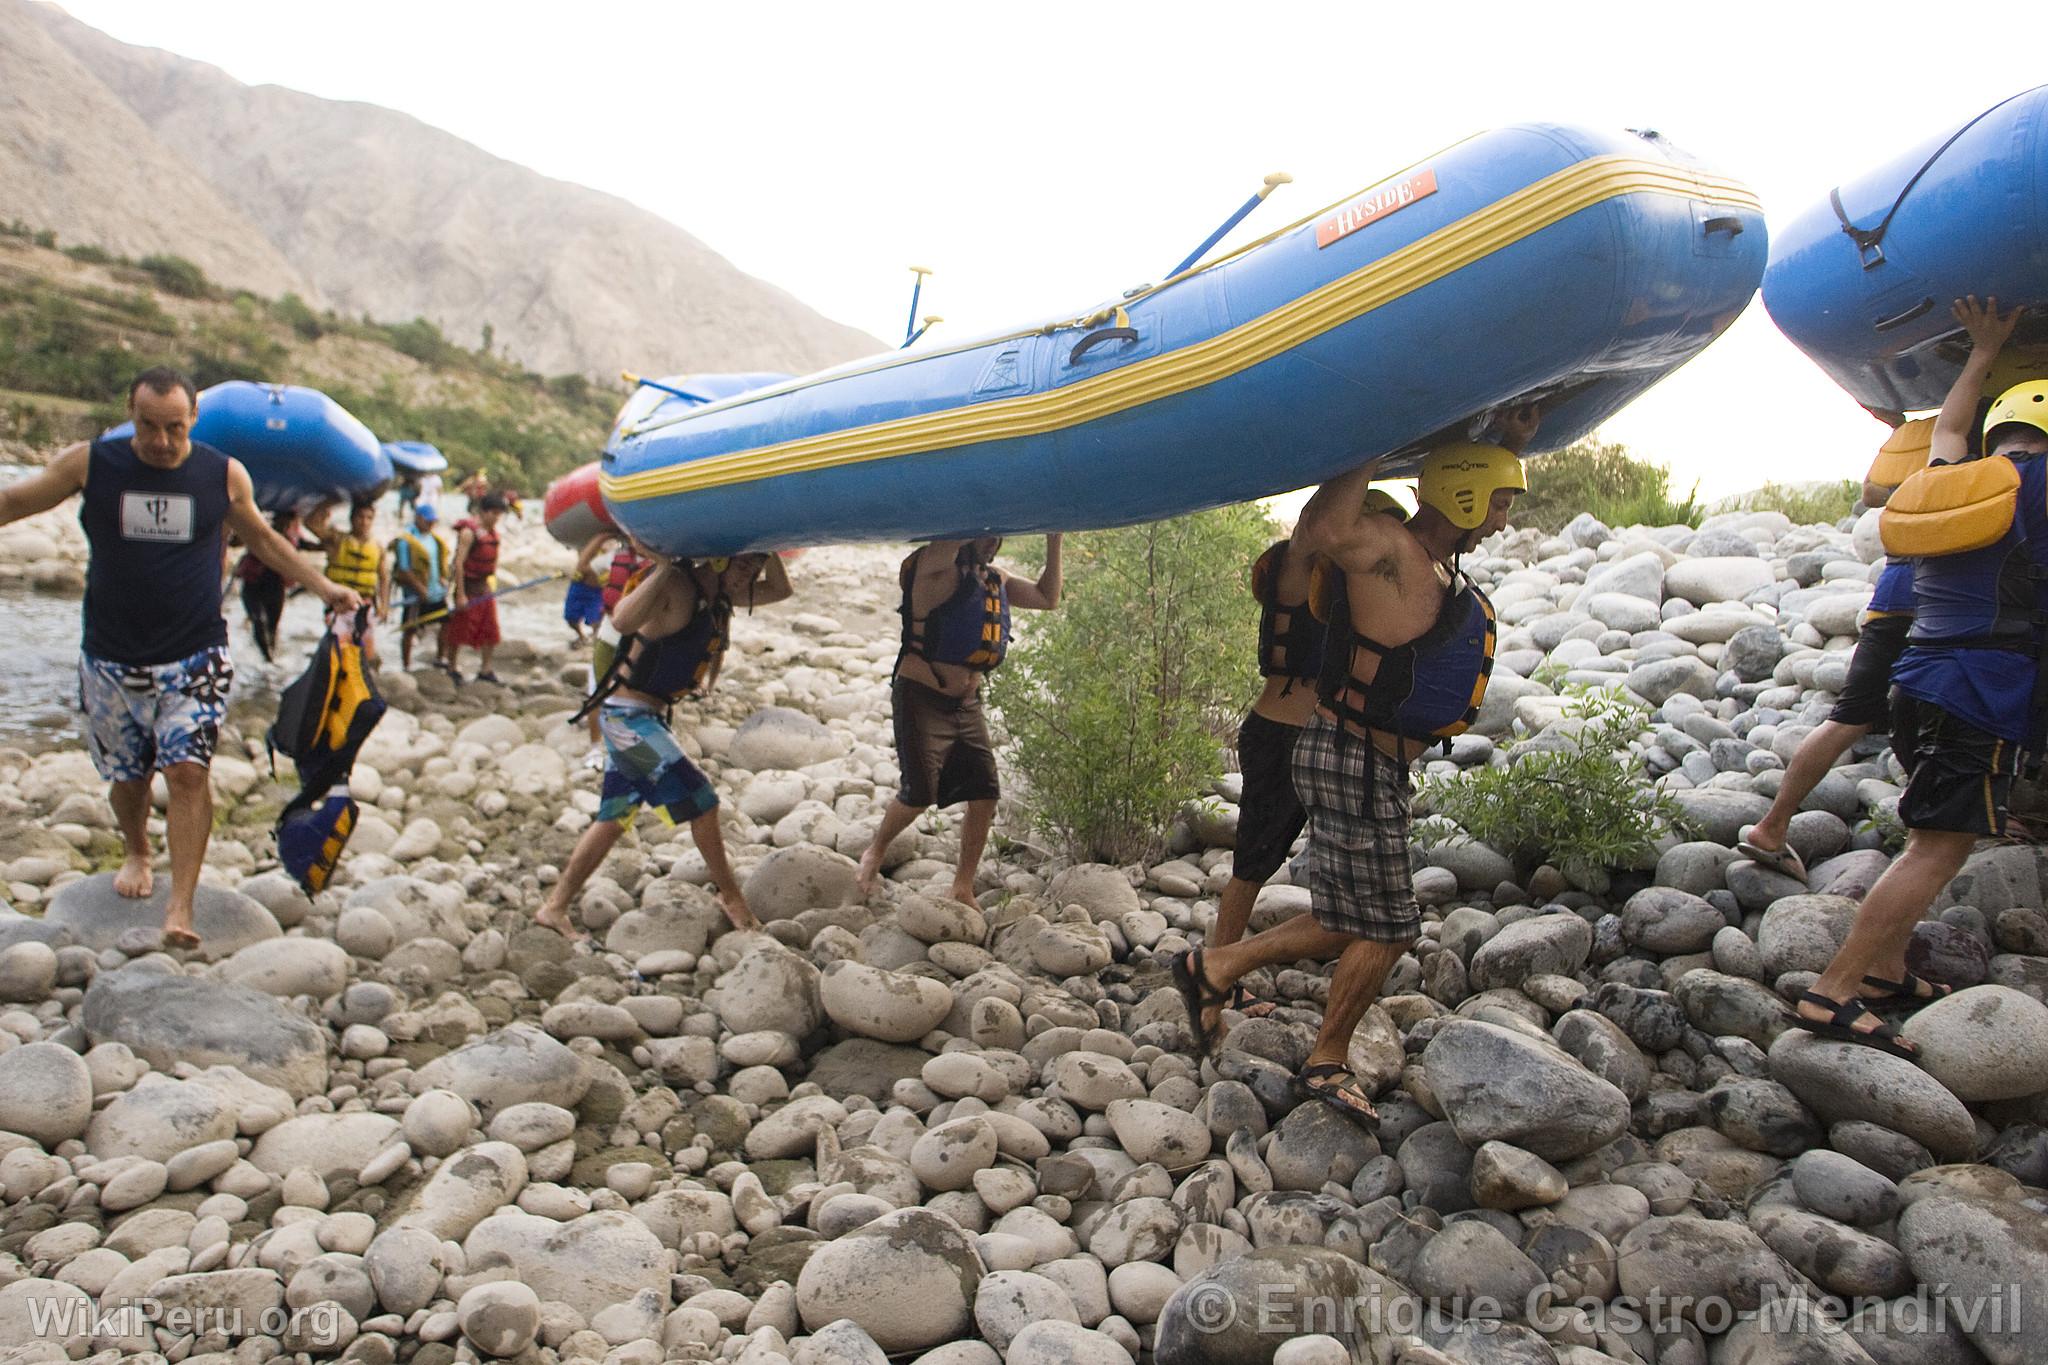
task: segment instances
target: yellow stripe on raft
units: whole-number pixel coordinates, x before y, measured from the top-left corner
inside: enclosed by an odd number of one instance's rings
[[[628,502],[877,460],[1061,430],[1228,378],[1400,298],[1595,204],[1640,192],[1761,210],[1755,195],[1737,182],[1692,173],[1668,162],[1609,156],[1588,159],[1505,196],[1430,235],[1274,310],[1214,337],[1051,391],[995,400],[714,456],[627,476],[600,475],[603,494],[610,501]]]

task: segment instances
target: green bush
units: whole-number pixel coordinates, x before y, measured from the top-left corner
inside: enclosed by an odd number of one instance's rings
[[[1777,511],[1783,513],[1796,525],[1832,525],[1855,513],[1861,505],[1861,483],[1842,479],[1841,481],[1795,487],[1768,482],[1760,488],[1733,500],[1733,505],[1747,511]]]
[[[1078,858],[1126,863],[1156,852],[1176,810],[1220,775],[1227,734],[1258,689],[1255,661],[1257,610],[1246,589],[1248,565],[1276,534],[1259,507],[1236,506],[1150,524],[1067,538],[1065,596],[1057,611],[1031,619],[1028,633],[991,681],[990,698],[1011,741],[1013,760],[1028,789],[1024,800],[1034,822]]]
[[[214,290],[203,270],[196,264],[181,256],[166,254],[146,256],[138,264],[139,268],[150,276],[160,288],[176,296],[195,299],[213,298]]]
[[[87,264],[110,264],[118,262],[123,259],[93,244],[83,243],[63,248],[64,254],[76,261]]]
[[[271,305],[271,311],[279,320],[290,326],[299,337],[308,341],[317,341],[326,331],[320,316],[295,293],[288,293]]]
[[[461,350],[448,341],[435,323],[423,317],[417,317],[409,322],[386,325],[383,330],[391,346],[402,353],[436,368],[446,366],[460,356]]]
[[[1670,499],[1668,468],[1632,457],[1621,444],[1580,441],[1561,451],[1531,460],[1528,469],[1529,490],[1517,498],[1510,520],[1513,525],[1557,532],[1575,516],[1588,511],[1608,526],[1698,524],[1703,514],[1696,500],[1697,484],[1681,503]]]
[[[1471,769],[1453,776],[1424,778],[1419,785],[1415,808],[1449,820],[1465,833],[1512,858],[1522,874],[1547,861],[1581,886],[1599,886],[1608,872],[1637,863],[1664,832],[1682,827],[1683,814],[1673,799],[1650,788],[1627,746],[1646,724],[1649,708],[1615,688],[1567,687],[1568,717],[1548,733],[1562,735],[1562,747],[1524,753],[1506,765]],[[1416,841],[1426,847],[1450,834],[1434,819],[1416,825]]]

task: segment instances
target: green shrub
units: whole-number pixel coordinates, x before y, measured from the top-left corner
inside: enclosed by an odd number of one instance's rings
[[[119,262],[123,259],[94,244],[82,243],[63,248],[64,254],[76,261],[87,264],[110,264]]]
[[[150,276],[160,288],[176,296],[195,299],[213,298],[214,290],[203,270],[196,264],[181,256],[166,254],[146,256],[138,264],[139,268]]]
[[[1861,505],[1861,483],[1854,481],[1843,480],[1795,487],[1768,482],[1758,489],[1730,501],[1733,508],[1749,511],[1777,511],[1783,513],[1796,525],[1832,525],[1855,513]]]
[[[1696,500],[1697,484],[1682,502],[1674,502],[1669,495],[1669,469],[1634,457],[1621,444],[1580,441],[1561,451],[1531,460],[1528,469],[1530,489],[1516,499],[1510,523],[1555,533],[1581,512],[1589,512],[1608,526],[1698,524],[1703,514]]]
[[[1010,739],[1014,764],[1028,787],[1024,801],[1033,821],[1076,857],[1124,863],[1156,852],[1176,810],[1220,775],[1225,738],[1259,686],[1255,660],[1257,611],[1245,587],[1248,566],[1275,533],[1257,506],[1236,506],[1166,521],[1067,538],[1065,597],[1056,612],[1031,618],[1028,633],[991,681],[990,698]]]
[[[460,349],[449,342],[436,324],[423,317],[417,317],[409,322],[387,325],[383,329],[391,346],[402,353],[436,368],[445,366],[459,357]]]
[[[297,335],[306,341],[316,341],[326,332],[321,317],[296,294],[288,292],[270,306],[273,315],[292,328]]]
[[[1599,885],[1607,872],[1636,863],[1665,831],[1682,827],[1683,814],[1673,799],[1648,787],[1640,765],[1626,747],[1647,723],[1648,708],[1618,689],[1569,687],[1567,719],[1552,729],[1567,740],[1561,748],[1524,753],[1505,766],[1478,767],[1449,777],[1424,778],[1419,786],[1415,809],[1446,818],[1467,834],[1512,858],[1522,874],[1547,861],[1580,885]],[[1416,841],[1427,847],[1446,835],[1440,821],[1418,821]]]

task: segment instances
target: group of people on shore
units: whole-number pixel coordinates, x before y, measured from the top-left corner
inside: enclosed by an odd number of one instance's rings
[[[1423,458],[1412,515],[1370,483],[1382,464],[1372,460],[1316,489],[1292,531],[1251,566],[1263,687],[1237,737],[1243,788],[1234,865],[1211,935],[1172,964],[1198,1052],[1208,1053],[1229,1010],[1253,1017],[1275,1009],[1242,984],[1257,969],[1305,960],[1335,962],[1323,1023],[1296,1088],[1369,1127],[1378,1116],[1344,1058],[1354,1029],[1421,928],[1408,848],[1413,763],[1475,719],[1494,663],[1492,605],[1460,568],[1460,556],[1507,524],[1542,413],[1529,405],[1496,414],[1485,442],[1440,444]],[[1954,305],[1972,352],[1938,417],[1898,427],[1866,483],[1866,500],[1912,520],[1881,579],[1834,714],[1803,741],[1769,815],[1742,834],[1746,855],[1798,878],[1805,873],[1787,839],[1791,816],[1832,764],[1901,705],[1894,749],[1910,775],[1899,809],[1908,843],[1864,901],[1846,944],[1795,1008],[1797,1023],[1818,1035],[1912,1055],[1881,1011],[1916,1007],[1948,992],[1906,969],[1911,930],[1981,837],[2003,833],[2007,793],[2022,756],[2041,752],[2048,688],[2041,685],[2048,584],[2048,380],[2019,384],[1982,408],[1982,392],[2016,316],[1972,299]],[[409,664],[413,632],[449,604],[457,611],[438,648],[446,668],[464,643],[479,646],[486,679],[498,630],[490,595],[503,497],[484,493],[451,548],[431,502],[414,502],[409,530],[379,546],[371,506],[354,506],[345,533],[313,517],[304,528],[328,554],[325,572],[302,554],[296,528],[264,518],[240,464],[189,438],[196,393],[183,375],[152,368],[130,386],[135,435],[69,447],[38,476],[0,491],[0,525],[79,495],[91,550],[79,684],[91,755],[107,781],[128,854],[115,884],[124,895],[150,895],[149,785],[159,769],[169,783],[167,943],[191,946],[191,901],[210,826],[209,763],[233,678],[221,613],[223,549],[231,532],[264,571],[346,613],[400,594],[402,659]],[[716,793],[673,730],[672,706],[716,683],[738,605],[769,605],[794,591],[777,555],[668,560],[615,535],[585,546],[565,613],[578,637],[595,632],[590,718],[604,754],[600,806],[535,919],[574,938],[577,896],[643,806],[690,829],[730,923],[759,927],[723,850]],[[930,541],[901,562],[901,642],[890,694],[900,780],[857,870],[862,895],[876,891],[889,846],[930,806],[966,805],[951,895],[969,905],[999,794],[998,766],[981,700],[982,679],[1005,659],[1013,609],[1055,610],[1062,595],[1062,537],[1053,533],[1035,579],[997,568],[998,537]],[[1259,934],[1245,934],[1255,899],[1302,836],[1311,910]],[[2002,497],[2003,520],[1981,510]]]

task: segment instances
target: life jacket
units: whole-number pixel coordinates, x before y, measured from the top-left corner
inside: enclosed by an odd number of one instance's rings
[[[414,531],[404,531],[392,543],[394,550],[401,542],[408,547],[407,564],[397,565],[394,558],[394,567],[419,576],[429,592],[438,585],[444,595],[448,588],[448,560],[452,551],[446,540],[437,533],[427,532],[424,542]],[[401,586],[401,591],[413,596],[412,590]],[[431,575],[423,567],[431,563]]]
[[[326,575],[330,580],[363,594],[374,594],[378,586],[378,572],[382,551],[376,543],[355,540],[352,536],[344,535],[338,539],[328,553]]]
[[[610,661],[585,703],[572,719],[581,720],[622,688],[651,695],[669,703],[705,691],[716,679],[729,643],[733,602],[722,593],[707,596],[699,584],[697,604],[688,624],[672,634],[650,640],[634,632],[621,635]]]
[[[323,636],[305,672],[281,693],[278,715],[267,736],[273,760],[279,751],[294,759],[302,789],[281,812],[275,829],[280,858],[286,870],[310,893],[324,888],[354,827],[358,809],[346,783],[358,752],[387,708],[365,666],[359,636],[367,627],[367,608]]]
[[[1434,623],[1421,637],[1399,646],[1387,647],[1358,634],[1352,622],[1344,571],[1327,561],[1318,561],[1311,575],[1310,609],[1328,625],[1329,638],[1318,683],[1318,698],[1341,721],[1421,741],[1447,740],[1466,731],[1476,718],[1490,681],[1496,638],[1494,611],[1489,599],[1462,572],[1456,573]],[[1379,667],[1370,682],[1357,677],[1353,662],[1357,649],[1378,655]]]
[[[471,530],[474,534],[472,545],[459,570],[465,583],[473,583],[491,578],[496,572],[499,556],[500,540],[497,532],[486,530],[476,519],[470,518],[457,522],[456,531]]]
[[[622,547],[613,555],[602,589],[603,609],[607,616],[614,610],[619,600],[641,577],[650,561],[643,559],[629,547]]]
[[[1011,636],[1011,614],[1005,578],[999,570],[968,558],[963,546],[962,557],[956,561],[960,576],[958,587],[949,598],[920,620],[913,615],[912,592],[917,556],[907,559],[901,571],[903,632],[901,654],[918,656],[930,664],[951,664],[987,674],[1003,662]]]
[[[2040,645],[2047,574],[2035,554],[2048,555],[2048,546],[2030,552],[2025,527],[2017,514],[2022,474],[2012,458],[1994,456],[1955,464],[1930,466],[1910,476],[1891,497],[1880,516],[1880,532],[1887,554],[1915,558],[1916,619],[1908,638],[1916,646],[1938,648],[1989,648],[2031,653]]]
[[[1283,604],[1278,601],[1278,582],[1291,541],[1283,539],[1270,546],[1252,565],[1251,590],[1261,609],[1258,636],[1258,660],[1262,676],[1307,680],[1318,679],[1322,666],[1327,635],[1326,627],[1311,612],[1307,602]]]

